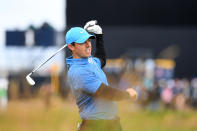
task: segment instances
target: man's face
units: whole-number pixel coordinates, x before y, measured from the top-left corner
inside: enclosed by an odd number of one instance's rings
[[[91,40],[89,39],[84,42],[85,43],[80,44],[76,43],[73,45],[72,46],[70,49],[71,49],[73,54],[73,58],[86,58],[90,56],[91,56],[92,47],[91,44]]]

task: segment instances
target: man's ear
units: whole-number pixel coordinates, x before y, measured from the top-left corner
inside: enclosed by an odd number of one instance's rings
[[[72,52],[74,50],[74,46],[71,44],[69,44],[68,47]]]

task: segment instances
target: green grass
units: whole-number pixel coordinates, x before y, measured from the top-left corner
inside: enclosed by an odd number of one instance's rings
[[[121,106],[119,113],[121,117],[121,122],[124,129],[124,131],[169,131],[167,130],[174,131],[196,131],[197,129],[197,123],[196,125],[197,117],[197,112],[191,110],[189,111],[184,112],[171,110],[162,110],[154,111],[142,110],[138,109],[138,111],[132,111],[132,109],[129,109],[128,106]],[[127,104],[122,102],[121,104],[125,105]]]
[[[0,110],[0,131],[76,131],[77,123],[80,119],[78,112],[77,106],[76,106],[74,101],[68,100],[70,101],[63,101],[57,97],[53,97],[50,107],[46,107],[44,103],[41,99],[10,101],[6,110]],[[197,112],[192,110],[185,112],[179,112],[171,110],[150,111],[138,109],[129,102],[128,101],[118,102],[119,111],[119,115],[121,119],[121,124],[124,131],[197,131]]]

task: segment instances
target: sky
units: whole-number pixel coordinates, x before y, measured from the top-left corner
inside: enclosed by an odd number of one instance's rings
[[[65,1],[67,0],[0,0],[0,47],[5,46],[5,31],[8,30],[23,30],[27,29],[30,25],[32,25],[38,28],[39,27],[45,22],[47,22],[54,27],[57,31],[61,31],[64,29],[65,19]]]

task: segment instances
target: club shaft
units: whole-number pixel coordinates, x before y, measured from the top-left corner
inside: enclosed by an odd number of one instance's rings
[[[44,62],[39,65],[39,66],[32,70],[34,71],[30,72],[33,73],[36,71],[46,63],[59,52],[67,46],[66,44],[63,46],[53,54]]]

